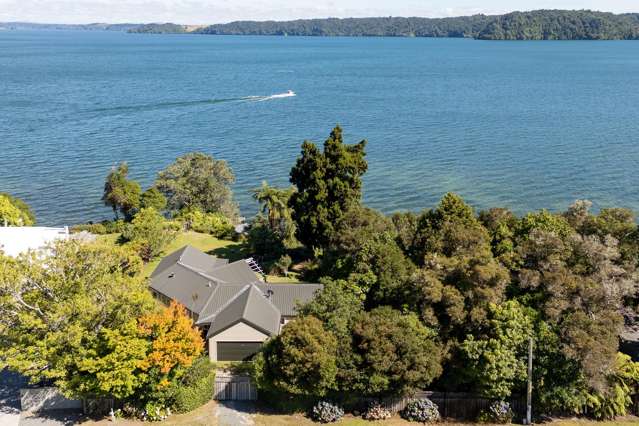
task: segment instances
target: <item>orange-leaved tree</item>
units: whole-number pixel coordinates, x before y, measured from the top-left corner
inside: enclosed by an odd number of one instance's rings
[[[156,379],[159,388],[166,387],[174,380],[180,377],[183,373],[203,351],[204,343],[198,328],[194,327],[192,319],[188,316],[185,307],[173,300],[169,307],[165,308],[158,312],[145,315],[139,321],[141,331],[150,341],[150,350],[143,365],[143,369],[148,372],[149,376]]]

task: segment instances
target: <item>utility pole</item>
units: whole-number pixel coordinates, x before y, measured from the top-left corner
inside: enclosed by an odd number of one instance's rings
[[[527,395],[527,407],[525,425],[532,425],[532,373],[533,351],[533,339],[531,336],[529,340],[528,361],[528,372]]]

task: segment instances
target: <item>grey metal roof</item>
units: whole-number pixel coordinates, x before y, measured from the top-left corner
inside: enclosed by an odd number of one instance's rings
[[[150,277],[153,277],[169,267],[179,262],[193,269],[206,273],[212,271],[221,266],[228,264],[228,260],[210,256],[191,246],[187,245],[163,258]]]
[[[240,322],[244,322],[268,335],[275,335],[279,333],[280,319],[280,313],[278,309],[264,297],[263,293],[255,285],[251,284],[244,287],[217,312],[210,326],[207,336],[207,338],[218,334],[228,328]]]
[[[170,298],[178,301],[191,311],[199,315],[202,309],[208,302],[215,289],[216,284],[212,278],[191,269],[179,263],[176,263],[153,275],[151,280],[150,287]]]
[[[296,307],[298,303],[305,303],[313,299],[316,293],[324,287],[320,284],[295,284],[259,283],[255,285],[266,295],[270,295],[269,300],[278,308],[282,315],[287,316],[296,316]]]
[[[150,287],[170,298],[176,300],[198,315],[198,324],[216,323],[217,328],[224,317],[220,318],[221,313],[231,305],[241,304],[242,298],[237,299],[248,289],[254,300],[256,294],[260,295],[259,303],[243,304],[245,309],[255,310],[255,312],[248,312],[245,316],[257,318],[261,315],[267,315],[274,310],[278,312],[278,328],[280,315],[287,316],[295,316],[297,303],[309,302],[323,286],[319,284],[277,284],[261,282],[244,260],[231,263],[210,256],[190,246],[186,246],[164,258],[151,276]],[[269,320],[263,319],[263,323],[254,325],[271,333]],[[237,315],[225,314],[237,319]]]
[[[232,284],[245,284],[259,282],[258,277],[244,260],[240,260],[235,262],[215,268],[214,270],[208,273],[220,282]]]

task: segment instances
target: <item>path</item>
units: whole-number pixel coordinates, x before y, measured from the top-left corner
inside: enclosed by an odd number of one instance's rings
[[[254,425],[253,417],[254,409],[254,404],[250,402],[240,401],[218,401],[216,405],[215,414],[218,426],[249,426]]]

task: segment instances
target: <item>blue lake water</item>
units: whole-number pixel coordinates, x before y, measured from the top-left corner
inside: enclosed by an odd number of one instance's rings
[[[0,31],[0,190],[20,196],[33,206],[41,224],[61,225],[111,216],[100,200],[104,178],[111,166],[122,160],[129,162],[132,177],[149,186],[159,170],[183,153],[199,150],[229,161],[238,179],[234,191],[245,215],[257,210],[248,192],[263,180],[284,186],[304,138],[322,143],[336,122],[343,126],[348,143],[367,138],[369,170],[365,178],[364,199],[369,205],[387,212],[433,206],[445,191],[457,191],[476,207],[506,206],[520,213],[541,208],[562,209],[578,198],[592,199],[596,207],[623,206],[639,209],[639,42],[491,42],[451,39],[240,37],[181,35],[136,35],[110,32]],[[282,98],[248,98],[282,93],[293,89],[298,96]]]

